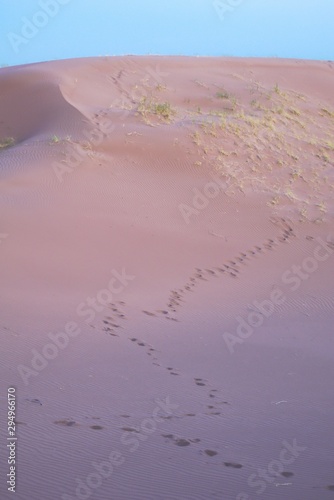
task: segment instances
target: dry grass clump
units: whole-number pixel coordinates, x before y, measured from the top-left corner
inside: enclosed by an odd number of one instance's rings
[[[12,137],[7,137],[3,139],[0,139],[0,150],[3,149],[5,149],[14,145],[15,143],[15,139]]]
[[[176,111],[169,102],[156,102],[154,99],[143,96],[140,100],[137,108],[137,112],[141,115],[146,123],[150,123],[150,117],[156,116],[162,120],[166,122],[170,122],[175,115]]]

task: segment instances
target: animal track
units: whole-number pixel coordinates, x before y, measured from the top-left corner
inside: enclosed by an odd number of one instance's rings
[[[120,308],[126,304],[122,301],[118,302],[109,304],[108,307],[111,311],[110,315],[104,317],[103,321],[102,319],[103,326],[102,330],[108,334],[112,336],[118,337],[119,336],[116,331],[123,328],[120,323],[126,319],[125,312]]]
[[[166,372],[173,376],[179,376],[183,377],[185,376],[172,366],[163,366],[159,360],[158,355],[158,351],[152,347],[152,345],[145,342],[135,337],[133,337],[128,339],[134,344],[142,348],[146,348],[146,354],[151,357],[152,365],[166,370]],[[209,388],[209,392],[207,395],[208,398],[215,398],[215,401],[212,401],[210,405],[208,403],[207,407],[209,411],[205,412],[206,415],[214,416],[218,416],[222,415],[221,409],[221,405],[229,405],[228,401],[220,400],[222,399],[219,395],[219,390],[214,388]],[[191,381],[202,390],[206,387],[213,387],[208,381],[199,377],[194,377]],[[195,416],[197,414],[189,413],[183,416]],[[165,418],[171,418],[170,416]]]
[[[174,375],[177,376],[181,374],[177,373],[177,371],[175,371],[175,369],[171,367],[167,367],[167,369],[171,375]]]
[[[196,385],[199,386],[204,386],[206,385],[203,380],[204,379],[198,378],[194,378],[195,382]]]
[[[242,270],[242,265],[245,265],[259,255],[263,255],[266,251],[271,251],[276,247],[282,243],[286,243],[291,237],[295,236],[292,228],[284,218],[271,218],[270,221],[281,229],[282,233],[278,236],[274,238],[269,238],[258,245],[256,245],[252,248],[240,253],[236,256],[217,267],[209,268],[195,268],[194,272],[188,279],[184,286],[178,289],[171,290],[165,309],[160,309],[153,312],[145,310],[143,312],[147,315],[160,318],[163,317],[169,320],[178,321],[176,314],[186,299],[187,294],[194,291],[201,281],[207,281],[212,278],[218,278],[223,275],[236,279]]]
[[[177,446],[181,447],[185,447],[189,446],[193,444],[197,444],[201,442],[201,439],[197,438],[184,438],[176,436],[172,434],[162,434],[162,437],[166,439],[167,441],[171,442]],[[203,453],[209,457],[213,457],[217,455],[218,453],[217,451],[209,449],[205,449],[200,452]],[[237,465],[239,464],[234,464]]]
[[[66,419],[57,420],[53,422],[55,424],[59,426],[70,427],[85,427],[85,425],[81,424],[70,418],[66,418]],[[95,430],[102,430],[104,427],[100,425],[94,424],[88,426],[90,429]],[[100,420],[100,418],[98,417],[84,417],[94,420]]]
[[[219,453],[213,450],[207,449],[203,451],[205,452],[204,453],[210,457],[212,457],[218,454]]]
[[[139,339],[132,337],[134,338],[129,338],[130,341],[134,343],[138,346],[147,348],[146,351],[146,353],[147,355],[152,357],[152,364],[156,366],[161,366],[158,361],[158,359],[154,354],[156,351],[151,344],[149,344]]]
[[[36,404],[40,405],[41,407],[42,403],[39,399],[36,399],[38,398],[32,399],[26,398],[26,401]]]
[[[171,434],[163,434],[162,437],[171,441],[176,445],[180,447],[183,447],[191,445],[192,443],[196,443],[200,442],[200,439],[199,438],[191,439],[180,438]]]
[[[228,462],[224,462],[224,464],[226,467],[230,467],[233,468],[238,469],[242,468],[242,465],[238,463]]]
[[[73,420],[67,419],[66,419],[62,419],[64,420],[60,420],[54,421],[54,424],[62,426],[66,426],[71,427],[80,425],[78,424]]]

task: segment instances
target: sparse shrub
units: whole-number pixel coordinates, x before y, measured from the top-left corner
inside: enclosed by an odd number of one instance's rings
[[[222,92],[218,92],[216,93],[216,97],[220,99],[229,99],[230,96],[229,96],[228,92],[224,91]]]
[[[6,137],[8,138],[0,139],[0,150],[3,149],[13,146],[15,143],[15,141],[13,137]]]
[[[144,96],[141,99],[137,108],[137,112],[144,117],[145,121],[149,121],[147,120],[148,115],[156,115],[166,121],[170,121],[173,116],[175,115],[175,111],[168,102],[158,103],[151,100]]]

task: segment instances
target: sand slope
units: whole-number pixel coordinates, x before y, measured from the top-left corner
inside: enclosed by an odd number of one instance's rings
[[[230,500],[273,499],[325,499],[333,496],[333,405],[331,383],[333,379],[334,145],[334,63],[309,61],[215,58],[119,57],[60,61],[0,70],[0,145],[7,139],[14,144],[0,149],[1,383],[1,422],[6,422],[6,388],[14,386],[17,392],[17,498],[21,500],[90,498],[99,499]],[[7,454],[1,454],[0,498],[11,498],[6,488]],[[8,431],[2,426],[4,444]]]

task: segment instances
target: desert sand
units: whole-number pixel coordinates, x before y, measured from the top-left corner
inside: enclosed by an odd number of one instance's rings
[[[333,395],[334,361],[333,329],[334,209],[334,64],[330,62],[255,59],[127,56],[58,61],[0,69],[0,123],[1,411],[0,497],[13,498],[8,483],[7,388],[15,388],[15,487],[17,500],[93,499],[98,500],[252,500],[257,499],[320,500],[334,497]]]

